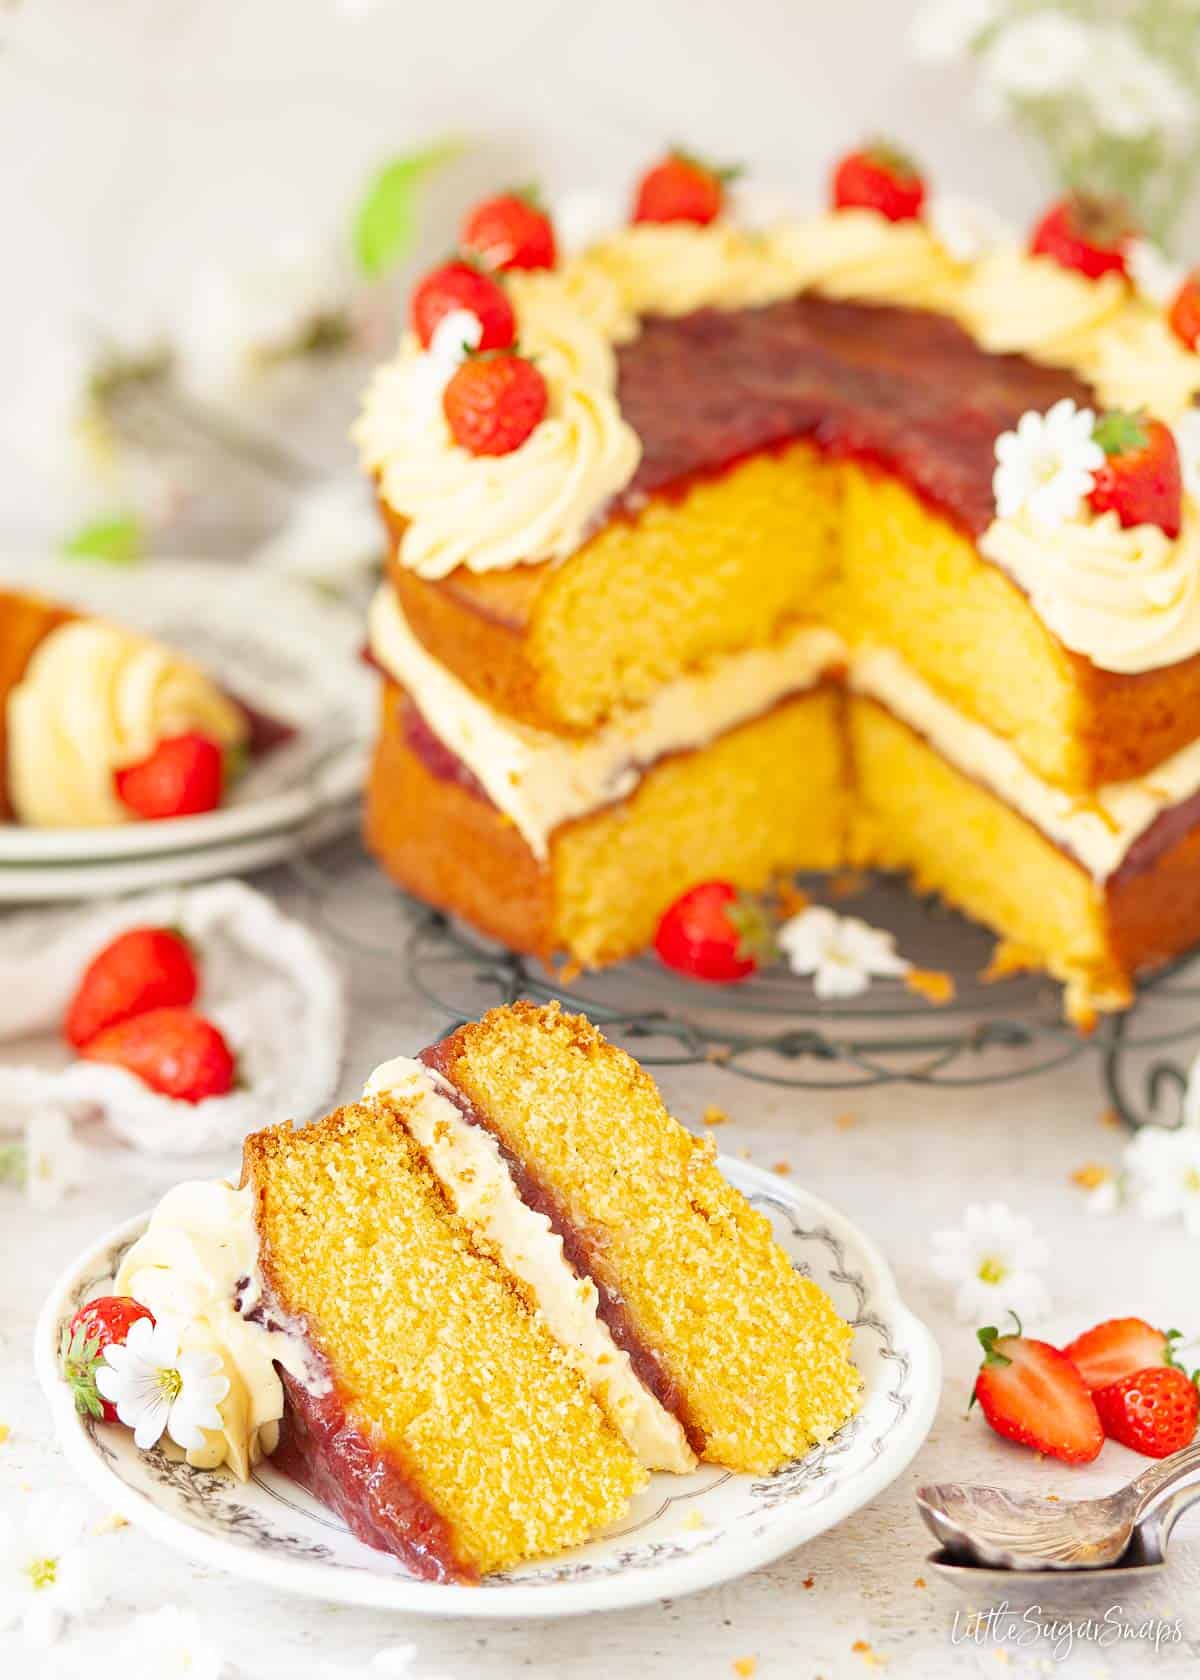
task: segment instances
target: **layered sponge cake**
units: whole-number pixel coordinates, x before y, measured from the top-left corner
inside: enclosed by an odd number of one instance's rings
[[[1200,938],[1200,563],[1196,413],[1200,360],[1180,312],[1135,283],[1139,244],[1126,226],[1101,249],[1093,210],[1060,205],[1027,242],[948,216],[920,191],[869,204],[845,196],[840,172],[833,207],[821,217],[746,225],[717,189],[706,216],[630,225],[533,271],[514,259],[449,291],[442,337],[429,305],[450,282],[437,270],[414,293],[413,330],[369,390],[357,435],[389,528],[393,557],[371,617],[371,646],[385,676],[366,835],[384,867],[406,887],[522,951],[598,966],[644,947],[666,905],[699,880],[720,877],[756,890],[780,874],[848,862],[900,870],[993,928],[1015,959],[1064,979],[1081,1011],[1127,1003],[1133,978]],[[471,433],[498,360],[541,371],[540,420],[502,447]],[[455,358],[476,341],[491,347],[476,362]]]
[[[122,1264],[118,1285],[158,1316],[179,1320],[184,1347],[213,1353],[229,1382],[219,1421],[188,1460],[206,1468],[225,1462],[244,1476],[263,1454],[340,1514],[354,1533],[427,1579],[466,1581],[578,1543],[620,1521],[652,1472],[690,1474],[702,1460],[762,1475],[830,1438],[857,1410],[861,1383],[850,1357],[852,1332],[819,1287],[793,1269],[764,1219],[719,1174],[711,1143],[695,1139],[669,1115],[649,1075],[581,1018],[519,1002],[463,1027],[416,1058],[398,1057],[375,1070],[360,1099],[307,1128],[273,1127],[245,1139],[242,1185],[186,1184],[169,1193]]]

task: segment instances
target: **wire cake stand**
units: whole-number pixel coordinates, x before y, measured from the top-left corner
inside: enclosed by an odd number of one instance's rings
[[[837,900],[828,875],[796,878],[809,897],[893,932],[899,951],[917,967],[950,975],[955,995],[937,1006],[896,979],[876,979],[860,998],[817,1000],[811,981],[779,966],[730,986],[693,982],[666,969],[651,952],[600,972],[568,976],[495,944],[407,895],[387,880],[354,841],[291,861],[322,932],[361,968],[376,965],[394,987],[398,968],[408,985],[446,1019],[446,1030],[501,1002],[556,999],[588,1016],[649,1066],[681,1066],[708,1061],[745,1080],[798,1089],[853,1090],[893,1083],[964,1090],[1020,1080],[1089,1057],[1097,1059],[1106,1100],[1126,1126],[1175,1125],[1181,1121],[1187,1067],[1200,1045],[1200,966],[1190,957],[1142,982],[1135,1005],[1124,1013],[1101,1016],[1089,1035],[1064,1020],[1062,988],[1044,977],[1025,975],[984,981],[995,937],[934,900],[920,899],[897,877],[864,875],[852,899]]]

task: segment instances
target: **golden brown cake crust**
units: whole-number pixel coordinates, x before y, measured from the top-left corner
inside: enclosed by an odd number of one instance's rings
[[[12,591],[0,591],[0,820],[11,820],[13,814],[8,791],[7,760],[7,716],[9,695],[21,680],[37,647],[53,630],[76,616],[71,610],[29,594]]]

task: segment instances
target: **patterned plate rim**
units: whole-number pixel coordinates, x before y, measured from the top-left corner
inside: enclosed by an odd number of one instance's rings
[[[267,1586],[314,1599],[430,1616],[498,1619],[547,1618],[624,1608],[689,1594],[741,1577],[775,1560],[832,1527],[875,1498],[907,1468],[932,1427],[941,1389],[941,1356],[930,1331],[901,1300],[892,1273],[876,1246],[848,1219],[824,1201],[742,1161],[719,1158],[725,1176],[755,1202],[765,1201],[825,1239],[862,1301],[873,1295],[877,1312],[859,1322],[883,1333],[912,1384],[894,1424],[875,1444],[872,1460],[838,1483],[816,1504],[795,1503],[791,1521],[778,1516],[749,1534],[718,1528],[710,1545],[649,1564],[602,1564],[594,1570],[551,1563],[538,1573],[496,1577],[481,1587],[435,1584],[368,1570],[350,1569],[265,1547],[243,1548],[158,1505],[152,1497],[128,1485],[106,1461],[95,1431],[78,1415],[57,1371],[58,1332],[83,1280],[94,1279],[105,1257],[140,1236],[149,1214],[138,1215],[102,1236],[64,1270],[47,1297],[35,1330],[34,1364],[64,1456],[96,1497],[156,1539],[192,1560]],[[791,1501],[786,1495],[773,1508],[785,1512]],[[857,1272],[845,1267],[840,1257],[850,1254]],[[789,1467],[776,1474],[785,1489]]]

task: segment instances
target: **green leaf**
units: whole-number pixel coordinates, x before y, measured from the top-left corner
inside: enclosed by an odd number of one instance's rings
[[[90,522],[65,538],[60,551],[67,558],[121,565],[133,564],[141,560],[145,552],[145,531],[140,517],[134,512],[123,512]]]
[[[24,1184],[27,1170],[26,1152],[23,1146],[18,1143],[0,1145],[0,1183],[15,1185],[19,1187]]]
[[[407,255],[416,237],[418,211],[423,188],[432,174],[462,153],[462,141],[449,136],[418,151],[393,158],[375,173],[354,215],[352,238],[355,257],[361,271],[370,278],[378,278]]]
[[[1122,456],[1145,448],[1148,441],[1144,411],[1131,412],[1122,410],[1111,410],[1100,417],[1093,430],[1093,438],[1107,456]]]

